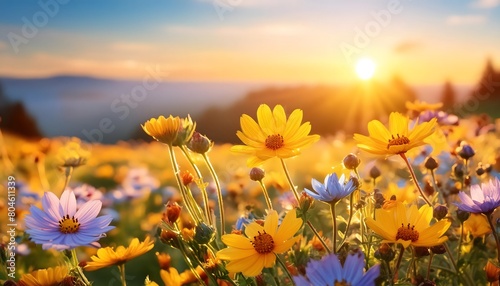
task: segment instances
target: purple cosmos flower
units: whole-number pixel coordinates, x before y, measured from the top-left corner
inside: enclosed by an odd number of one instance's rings
[[[365,265],[364,255],[361,251],[353,254],[348,255],[343,266],[341,264],[337,256],[333,253],[324,257],[320,260],[314,260],[308,263],[306,267],[306,276],[295,276],[294,280],[297,286],[324,285],[328,286],[341,285],[361,285],[366,286],[375,285],[375,279],[380,275],[380,265],[376,265],[370,268],[365,274],[363,270]]]
[[[493,212],[500,204],[500,182],[497,177],[487,183],[481,184],[481,188],[479,185],[472,185],[470,188],[470,197],[462,191],[458,194],[460,199],[462,203],[455,203],[460,210],[467,211],[473,213],[483,213],[485,214]]]
[[[326,176],[323,184],[316,180],[317,179],[312,179],[312,183],[313,191],[305,189],[306,193],[312,197],[318,200],[329,203],[336,203],[341,199],[349,195],[358,188],[359,182],[355,179],[351,177],[347,183],[345,181],[345,177],[346,176],[342,175],[339,180],[335,172]]]
[[[84,204],[77,210],[77,203],[75,195],[72,191],[65,190],[59,200],[56,195],[50,192],[46,192],[42,198],[43,211],[33,205],[30,209],[31,214],[26,216],[25,221],[27,229],[26,231],[30,236],[32,241],[38,244],[42,244],[43,249],[53,248],[57,250],[72,249],[78,246],[101,246],[97,242],[104,234],[115,227],[109,225],[113,217],[107,215],[103,216],[97,217],[101,209],[102,202],[97,200],[90,201]]]

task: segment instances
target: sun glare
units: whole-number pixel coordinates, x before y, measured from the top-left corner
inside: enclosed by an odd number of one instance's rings
[[[359,60],[358,60],[355,67],[358,77],[363,80],[367,80],[372,78],[374,74],[376,67],[376,65],[374,61],[368,58],[363,58]]]

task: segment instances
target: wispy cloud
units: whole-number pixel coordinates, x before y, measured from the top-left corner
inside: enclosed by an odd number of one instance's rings
[[[487,9],[493,8],[499,5],[500,5],[500,0],[477,0],[472,3],[472,5],[473,7]]]
[[[468,15],[452,15],[446,18],[446,24],[456,26],[461,25],[475,25],[484,23],[488,19],[483,15],[479,15],[472,14]]]
[[[116,51],[133,52],[145,52],[154,50],[154,46],[151,44],[145,43],[125,42],[115,42],[110,45],[111,49]]]

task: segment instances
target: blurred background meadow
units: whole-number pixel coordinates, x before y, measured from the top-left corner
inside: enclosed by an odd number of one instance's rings
[[[133,237],[154,236],[166,202],[180,201],[166,147],[150,138],[140,127],[146,120],[162,115],[191,116],[198,130],[216,143],[209,153],[223,185],[228,230],[249,207],[262,213],[266,206],[258,183],[249,180],[246,157],[229,152],[230,144],[241,143],[236,136],[242,113],[254,118],[259,104],[283,105],[288,114],[296,108],[304,110],[304,120],[312,123],[312,134],[319,134],[323,139],[287,163],[298,189],[310,188],[312,178],[322,181],[325,175],[333,172],[349,174],[341,164],[345,154],[354,153],[361,157],[360,175],[367,179],[363,187],[372,191],[368,172],[375,165],[382,170],[383,179],[378,187],[388,188],[391,182],[402,188],[408,175],[401,161],[360,154],[352,138],[354,133],[367,133],[366,124],[374,118],[386,122],[391,111],[408,113],[407,102],[442,103],[441,110],[460,119],[446,128],[446,139],[437,139],[431,147],[422,147],[409,155],[417,166],[429,155],[442,156],[443,186],[455,160],[452,150],[463,140],[471,142],[477,152],[469,167],[489,166],[488,176],[497,176],[500,169],[500,36],[500,0],[438,1],[386,0],[382,1],[228,0],[103,1],[55,0],[25,1],[0,0],[0,131],[2,199],[0,203],[3,243],[7,243],[7,176],[15,175],[18,200],[16,212],[19,234],[17,238],[18,276],[35,269],[58,265],[61,254],[55,251],[44,251],[22,235],[22,219],[31,204],[38,205],[44,190],[62,194],[64,175],[57,162],[57,151],[68,137],[78,137],[91,154],[86,164],[76,169],[69,186],[77,194],[103,200],[103,212],[112,215],[115,229],[99,242],[104,246],[127,245]],[[177,252],[158,242],[153,250],[127,264],[128,285],[141,285],[146,275],[160,284],[159,268],[154,253],[168,251],[173,257],[171,264],[180,269],[187,268]],[[264,163],[267,184],[275,205],[282,209],[290,208],[289,186],[277,160]],[[117,268],[107,268],[87,274],[93,285],[119,285],[120,277]],[[87,261],[96,249],[80,248],[81,261]],[[215,204],[215,185],[207,178],[209,196]],[[318,217],[311,221],[321,229],[330,227]],[[187,161],[179,160],[181,170],[190,168]]]

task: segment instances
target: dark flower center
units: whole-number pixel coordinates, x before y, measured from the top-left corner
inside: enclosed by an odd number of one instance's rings
[[[345,280],[344,278],[342,281],[335,280],[337,281],[334,282],[334,286],[351,286],[351,284],[346,281]]]
[[[279,134],[274,134],[276,135],[268,135],[265,141],[265,146],[270,149],[272,150],[276,150],[282,148],[284,145],[284,140],[283,136]]]
[[[388,139],[388,143],[387,148],[388,150],[390,146],[401,145],[409,144],[410,142],[410,140],[405,136],[400,136],[398,133],[396,137],[395,138],[393,134],[392,137],[392,139]]]
[[[65,215],[61,220],[59,220],[59,231],[65,234],[71,233],[75,233],[79,230],[80,224],[77,218],[74,218],[74,216],[70,218],[69,215]]]
[[[413,242],[417,241],[419,237],[419,235],[418,231],[413,228],[415,227],[414,225],[410,227],[410,223],[408,223],[406,227],[402,224],[402,226],[398,229],[396,237],[396,240],[400,239],[408,241],[410,240]]]
[[[252,242],[254,248],[258,253],[263,254],[271,253],[274,248],[274,241],[272,236],[264,231],[263,233],[259,233],[261,232],[259,231],[257,236],[254,236],[254,240]]]

